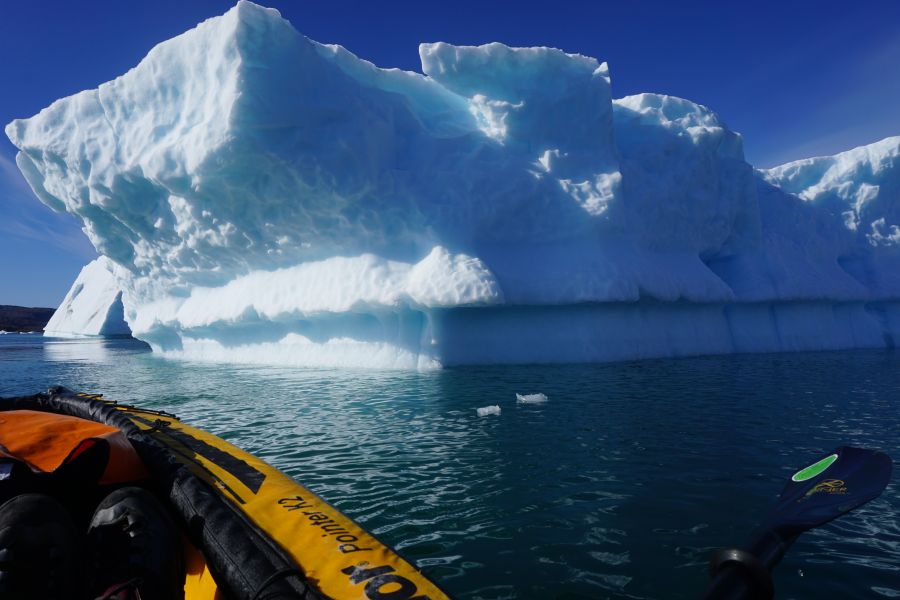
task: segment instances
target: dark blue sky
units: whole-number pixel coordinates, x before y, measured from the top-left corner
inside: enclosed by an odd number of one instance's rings
[[[756,166],[770,166],[802,157],[833,153],[900,133],[900,0],[814,1],[660,1],[638,0],[530,3],[511,1],[402,2],[270,1],[299,31],[320,42],[337,43],[380,66],[419,70],[417,44],[428,40],[473,45],[497,40],[515,46],[547,45],[592,56],[609,63],[615,97],[649,91],[681,96],[711,107],[744,136],[747,159]],[[0,8],[0,123],[33,115],[54,100],[110,80],[136,64],[152,46],[230,8],[228,0],[106,0],[93,2],[8,0]],[[14,147],[0,135],[0,304],[56,305],[93,251],[70,218],[53,214],[35,199],[13,167]]]

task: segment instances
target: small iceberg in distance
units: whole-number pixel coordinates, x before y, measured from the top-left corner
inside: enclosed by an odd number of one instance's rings
[[[92,336],[130,336],[131,331],[125,319],[121,290],[113,272],[117,268],[107,257],[101,256],[91,262],[83,268],[64,299],[44,328],[44,334],[49,337],[70,338]]]
[[[501,408],[497,405],[490,406],[482,407],[476,409],[477,416],[482,417],[493,415],[499,415],[501,412]]]
[[[520,394],[516,393],[516,398],[517,404],[539,404],[548,402],[548,398],[544,393],[526,394]]]

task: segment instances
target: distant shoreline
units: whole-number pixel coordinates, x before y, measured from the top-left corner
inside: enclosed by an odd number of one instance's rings
[[[51,317],[55,310],[51,308],[33,307],[24,307],[8,305],[0,305],[0,331],[11,332],[41,332],[44,328]]]

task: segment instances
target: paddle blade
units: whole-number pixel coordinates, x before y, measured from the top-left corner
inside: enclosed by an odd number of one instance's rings
[[[767,525],[786,539],[828,522],[864,504],[880,495],[889,482],[892,468],[891,458],[880,451],[843,446],[827,454],[794,474],[785,486]]]

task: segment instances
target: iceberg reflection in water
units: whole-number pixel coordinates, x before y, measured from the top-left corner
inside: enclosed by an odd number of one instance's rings
[[[123,352],[139,352],[150,348],[144,344],[129,337],[95,337],[73,338],[57,338],[45,336],[43,344],[44,359],[51,362],[82,362],[96,364],[106,364],[119,359]]]

